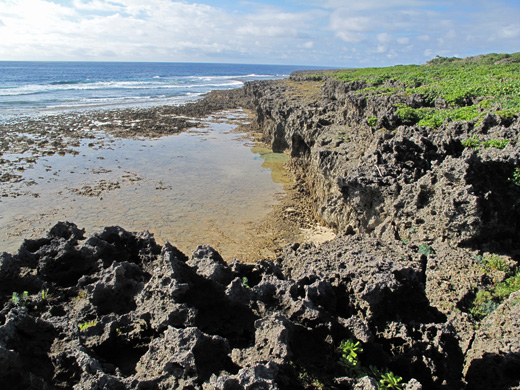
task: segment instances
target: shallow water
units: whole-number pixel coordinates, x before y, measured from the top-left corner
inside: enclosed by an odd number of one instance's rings
[[[26,186],[23,196],[0,198],[0,251],[14,252],[24,239],[40,237],[56,222],[65,220],[73,222],[90,234],[100,230],[105,226],[118,225],[130,231],[150,230],[160,244],[167,240],[187,254],[199,244],[208,244],[219,250],[226,260],[236,257],[247,261],[253,252],[261,253],[261,248],[255,247],[255,225],[267,216],[284,192],[283,184],[289,181],[282,166],[287,157],[256,146],[244,135],[233,131],[236,126],[225,121],[214,118],[206,128],[157,139],[119,139],[104,137],[102,146],[92,144],[92,140],[82,140],[77,155],[54,156],[41,158],[23,173]]]

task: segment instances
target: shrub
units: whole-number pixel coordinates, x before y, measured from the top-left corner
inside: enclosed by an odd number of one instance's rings
[[[418,122],[420,118],[416,110],[410,107],[401,107],[403,108],[399,108],[396,112],[397,116],[399,117],[404,124],[412,125]]]
[[[484,272],[492,270],[500,271],[505,272],[509,272],[509,267],[506,262],[503,258],[495,254],[493,254],[488,257],[484,258],[483,262],[482,260]]]
[[[504,110],[501,110],[494,112],[498,115],[503,119],[510,121],[513,120],[513,119],[515,115],[516,114],[514,110],[508,109]]]
[[[493,111],[504,119],[510,120],[520,113],[520,97],[517,92],[520,88],[520,61],[496,65],[497,59],[511,58],[516,60],[520,59],[520,53],[512,54],[491,54],[463,60],[459,59],[439,57],[429,62],[427,66],[410,65],[381,68],[371,68],[351,69],[340,71],[330,76],[346,82],[362,81],[366,83],[367,87],[356,92],[358,93],[377,94],[390,92],[394,94],[408,95],[417,94],[421,95],[429,106],[433,107],[437,99],[441,98],[451,106],[451,113],[438,116],[430,116],[417,118],[418,112],[411,108],[397,110],[398,114],[404,124],[415,124],[421,120],[425,120],[420,126],[438,127],[445,120],[471,120]],[[390,88],[380,86],[384,84],[393,86]]]
[[[435,251],[428,245],[424,243],[420,245],[418,249],[418,252],[426,256],[428,256],[435,253]]]

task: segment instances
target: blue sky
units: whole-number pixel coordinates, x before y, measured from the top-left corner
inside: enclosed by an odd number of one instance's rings
[[[520,1],[516,0],[287,0],[242,1],[211,0],[0,0],[0,60],[173,61],[319,65],[338,67],[383,66],[398,64],[423,63],[437,55],[462,57],[493,52],[520,52]]]

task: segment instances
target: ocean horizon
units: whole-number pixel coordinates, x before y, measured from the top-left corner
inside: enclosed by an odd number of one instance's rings
[[[293,71],[326,68],[313,66],[210,63],[160,62],[104,62],[0,61],[0,122],[27,117],[94,110],[134,108],[145,108],[166,105],[177,105],[196,100],[201,96],[213,90],[227,90],[241,87],[247,81],[287,78]]]

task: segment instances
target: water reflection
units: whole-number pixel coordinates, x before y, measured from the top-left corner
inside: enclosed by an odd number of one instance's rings
[[[209,244],[219,250],[226,259],[248,257],[255,249],[254,225],[267,215],[283,191],[283,184],[289,180],[282,166],[288,157],[259,147],[250,147],[251,141],[234,132],[235,125],[215,120],[206,128],[157,139],[122,139],[106,138],[103,147],[93,147],[88,140],[81,141],[77,155],[53,156],[39,159],[32,168],[24,172],[25,183],[34,182],[21,196],[0,199],[0,251],[15,251],[24,238],[41,237],[56,221],[67,220],[87,229],[87,234],[101,230],[103,226],[118,225],[130,231],[150,230],[159,242],[169,241],[187,254],[199,244]]]

